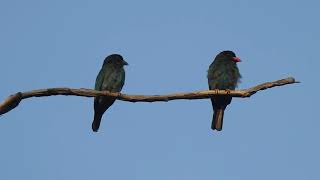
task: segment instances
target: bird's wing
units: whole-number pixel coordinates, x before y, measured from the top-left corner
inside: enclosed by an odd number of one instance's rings
[[[102,68],[99,72],[96,78],[95,86],[95,90],[100,90],[101,88],[102,82],[103,84],[104,74],[104,69]]]
[[[112,75],[112,71],[111,69],[107,67],[105,68],[103,67],[98,74],[98,76],[96,78],[95,86],[95,90],[104,90],[106,89],[103,89],[103,85],[105,80],[106,80],[106,78],[110,77],[111,73]]]
[[[112,70],[110,68],[106,67],[102,67],[102,68],[98,74],[96,78],[95,86],[95,90],[101,91],[102,90],[108,90],[110,89],[106,89],[104,86],[108,80],[108,79],[111,75],[112,74]],[[94,98],[94,103],[95,109],[97,109],[103,99],[108,98],[106,97],[99,97],[99,96]]]
[[[208,73],[208,79],[209,89],[217,89],[221,80],[221,77],[223,77],[223,72],[221,71],[214,70],[210,70]]]

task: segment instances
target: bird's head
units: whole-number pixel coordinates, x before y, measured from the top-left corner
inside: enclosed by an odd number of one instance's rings
[[[117,67],[122,67],[126,65],[128,65],[128,63],[124,60],[122,56],[118,54],[113,54],[108,56],[107,56],[104,61],[103,66],[108,65],[108,64],[113,65]]]
[[[235,63],[240,62],[241,62],[241,59],[238,57],[236,57],[235,53],[231,51],[223,51],[219,53],[216,57],[216,59],[220,59],[222,61],[230,61]]]

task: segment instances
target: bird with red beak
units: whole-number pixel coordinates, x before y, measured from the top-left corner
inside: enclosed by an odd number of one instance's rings
[[[219,90],[235,90],[239,81],[241,77],[239,70],[236,63],[241,62],[240,57],[236,57],[235,53],[231,51],[224,51],[219,53],[209,67],[208,74],[207,76],[208,80],[209,89],[212,90],[218,89]],[[211,128],[214,130],[221,131],[222,129],[223,123],[224,111],[229,104],[231,103],[232,97],[228,95],[221,95],[223,96],[217,95],[219,96],[211,97],[211,101],[214,113],[213,116]]]

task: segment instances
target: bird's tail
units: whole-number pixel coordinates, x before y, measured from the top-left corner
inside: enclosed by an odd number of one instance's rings
[[[223,120],[224,112],[224,108],[218,108],[220,109],[215,109],[214,111],[212,123],[211,128],[214,130],[220,131],[222,130]]]
[[[94,119],[92,123],[92,130],[95,132],[97,132],[99,128],[101,122],[102,114],[96,113],[94,115]]]

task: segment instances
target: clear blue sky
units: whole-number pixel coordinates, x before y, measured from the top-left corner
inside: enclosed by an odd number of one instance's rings
[[[18,108],[0,117],[0,179],[7,180],[25,179],[40,180],[98,179],[177,180],[245,179],[252,180],[288,179],[293,180],[319,180],[320,145],[319,140],[320,134],[319,102],[319,56],[320,48],[319,1],[196,1],[192,2],[163,0],[158,2],[144,1],[91,1],[77,0],[70,1],[0,0],[0,75],[1,79],[0,97],[1,101],[10,94],[20,91],[51,87],[92,88],[105,56],[120,52],[130,65],[126,69],[126,83],[122,92],[130,94],[159,94],[207,89],[206,72],[215,55],[222,50],[233,50],[243,61],[239,66],[243,78],[239,88],[246,88],[264,82],[292,76],[303,83],[270,89],[259,93],[248,99],[235,99],[226,111],[223,131],[217,133],[210,130],[212,111],[209,100],[175,101],[164,103],[130,103],[117,101],[104,116],[100,132],[95,134],[90,129],[93,116],[93,98],[57,96],[24,100]]]

